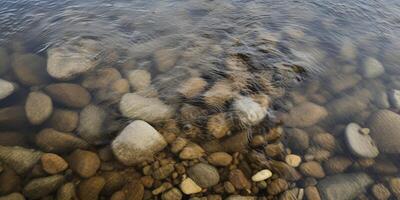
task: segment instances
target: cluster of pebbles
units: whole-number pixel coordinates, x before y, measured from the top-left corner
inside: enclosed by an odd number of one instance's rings
[[[245,55],[227,55],[221,71],[215,71],[184,67],[177,64],[191,55],[190,49],[184,52],[174,49],[163,49],[152,53],[153,67],[140,66],[134,58],[118,64],[111,62],[118,59],[118,52],[106,51],[93,40],[85,39],[66,47],[54,47],[48,50],[46,56],[28,53],[21,45],[15,44],[7,48],[0,48],[0,171],[0,200],[39,199],[71,200],[75,199],[88,200],[102,199],[123,200],[155,199],[170,200],[188,199],[195,200],[263,200],[276,199],[285,200],[306,199],[313,200],[388,199],[400,198],[400,181],[397,158],[400,153],[400,117],[398,113],[400,102],[398,73],[388,78],[390,88],[386,90],[379,77],[387,70],[377,58],[369,57],[361,60],[362,70],[349,70],[349,60],[343,59],[343,76],[328,77],[328,92],[323,81],[313,80],[311,84],[290,94],[290,98],[286,98],[284,88],[275,85],[272,70],[252,69]],[[356,49],[347,41],[344,46],[344,58],[353,59]],[[283,107],[289,111],[272,114],[274,106]],[[217,46],[208,46],[207,51],[222,52]],[[107,55],[107,62],[98,58],[98,51]],[[301,34],[291,31],[294,36]]]

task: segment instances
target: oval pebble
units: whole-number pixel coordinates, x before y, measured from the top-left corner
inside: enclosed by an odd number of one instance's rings
[[[371,137],[367,134],[363,134],[361,131],[362,129],[358,124],[354,123],[351,123],[347,125],[345,132],[346,144],[347,142],[348,147],[353,154],[359,157],[366,158],[374,158],[379,155],[379,151],[375,143]]]
[[[265,180],[271,177],[272,176],[272,172],[270,170],[266,169],[265,169],[263,170],[262,170],[253,175],[251,179],[253,180],[251,181],[257,182]]]

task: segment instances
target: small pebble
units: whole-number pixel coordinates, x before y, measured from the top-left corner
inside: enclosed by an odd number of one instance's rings
[[[290,166],[294,167],[298,167],[300,165],[301,161],[302,161],[300,156],[294,154],[290,154],[285,157],[285,162]]]
[[[41,162],[43,170],[50,174],[56,174],[61,172],[67,169],[68,167],[68,163],[61,157],[55,154],[51,153],[44,153],[41,158]]]
[[[252,179],[252,181],[256,182],[263,181],[271,177],[272,176],[272,172],[270,170],[266,169],[265,169],[263,170],[262,170],[253,175],[251,179]]]
[[[180,185],[180,188],[184,194],[188,195],[198,193],[202,191],[202,188],[195,183],[191,178],[187,178],[183,180]]]

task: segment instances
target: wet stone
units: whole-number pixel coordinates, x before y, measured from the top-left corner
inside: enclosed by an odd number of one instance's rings
[[[169,190],[170,191],[165,192],[161,195],[161,199],[164,200],[181,200],[183,195],[182,194],[180,190],[176,188],[173,188]]]
[[[4,196],[0,196],[0,200],[25,200],[25,198],[22,194],[18,193],[11,193],[11,194]]]
[[[256,173],[251,177],[252,181],[256,182],[263,181],[271,177],[272,176],[272,172],[270,170],[266,169],[259,171]]]
[[[287,138],[288,146],[292,149],[300,152],[306,150],[309,146],[309,138],[308,134],[304,131],[300,129],[288,129],[287,132]]]
[[[328,177],[319,182],[317,187],[320,193],[322,199],[331,200],[347,200],[354,199],[358,195],[363,192],[364,192],[367,187],[373,183],[373,181],[367,174],[363,173],[354,173],[352,174],[341,174],[333,176]]]
[[[289,166],[294,167],[298,167],[300,165],[301,161],[302,161],[300,156],[292,154],[290,154],[285,157],[285,161]]]
[[[45,86],[45,91],[52,99],[52,100],[65,106],[67,106],[73,108],[82,108],[89,104],[91,99],[91,97],[89,93],[86,89],[79,85],[70,83],[58,83],[54,84],[51,84],[46,87]]]
[[[172,164],[168,164],[166,165],[161,167],[155,170],[154,171],[152,175],[156,180],[161,180],[166,178],[170,176],[175,169],[174,170],[174,165]]]
[[[131,165],[139,163],[147,160],[152,159],[153,155],[158,152],[165,148],[167,144],[165,140],[161,134],[150,125],[144,121],[136,120],[127,126],[114,140],[111,145],[114,154],[119,161],[126,165]]]
[[[283,120],[286,126],[291,127],[308,127],[313,125],[325,118],[328,114],[327,110],[325,108],[313,103],[309,102],[305,102],[298,105],[292,109],[289,113],[283,116]]]
[[[77,193],[76,195],[75,185],[71,182],[65,184],[58,189],[56,199],[59,200],[72,200],[77,199]]]
[[[103,177],[99,176],[95,176],[84,180],[79,184],[77,194],[79,198],[80,199],[95,200],[99,199],[99,195],[105,184],[105,180]]]
[[[180,189],[181,189],[183,193],[188,195],[198,193],[202,191],[202,188],[195,183],[191,178],[187,178],[183,180],[180,185]]]
[[[362,129],[358,124],[354,123],[350,123],[346,128],[345,133],[345,137],[348,147],[353,154],[359,157],[366,158],[373,158],[379,155],[379,151],[373,140],[369,135],[362,132]]]
[[[275,195],[276,195],[285,191],[288,189],[288,184],[286,180],[279,178],[274,180],[267,186],[267,190],[268,194]]]
[[[218,172],[217,169],[210,165],[202,163],[199,163],[189,168],[187,172],[189,177],[197,184],[201,187],[203,188],[207,188],[215,185],[219,183],[220,177]]]
[[[400,128],[400,115],[388,110],[379,110],[371,115],[369,119],[367,124],[370,129],[370,134],[373,139],[376,143],[380,151],[387,153],[396,153],[396,154],[400,153],[400,148],[397,142],[400,141],[400,135],[398,131]]]
[[[309,186],[305,188],[305,195],[308,200],[321,200],[321,198],[319,194],[318,189],[314,186]]]
[[[114,171],[109,171],[111,172],[106,172],[102,173],[102,177],[105,179],[105,183],[102,193],[110,195],[123,187],[125,183],[125,179],[121,173]]]
[[[231,155],[227,153],[223,152],[216,152],[211,154],[210,154],[207,159],[209,163],[215,166],[227,166],[231,163],[233,159]]]
[[[117,69],[113,68],[103,68],[95,71],[96,72],[91,73],[84,77],[84,79],[82,82],[82,86],[90,90],[92,90],[106,88],[112,84],[114,82],[119,79],[121,79],[121,75]]]
[[[38,125],[41,124],[49,118],[53,111],[53,104],[51,98],[47,95],[41,92],[30,92],[28,96],[25,105],[25,112],[30,123],[34,125]]]
[[[205,152],[200,146],[194,143],[189,143],[188,145],[183,148],[179,155],[179,158],[184,160],[193,159],[197,159],[203,156]]]
[[[87,178],[92,176],[96,173],[100,166],[100,160],[98,156],[95,153],[78,149],[68,156],[68,162],[70,166],[71,169],[79,175],[84,178]]]
[[[329,174],[333,174],[342,173],[351,166],[353,162],[348,158],[341,156],[337,156],[330,158],[324,162],[324,170]]]
[[[33,166],[39,161],[39,160],[42,154],[42,152],[31,149],[22,148],[17,146],[13,147],[0,146],[0,160],[1,162],[6,164],[11,167],[19,174],[24,174],[34,167]]]
[[[9,96],[16,90],[16,86],[12,83],[6,80],[2,79],[0,79],[0,100],[1,100]]]
[[[385,200],[390,199],[388,198],[392,195],[391,194],[388,188],[387,188],[382,184],[374,184],[371,189],[372,193],[375,197],[376,199],[381,200]]]
[[[308,161],[310,162],[306,162],[300,165],[299,168],[302,174],[303,174],[306,176],[310,176],[316,178],[321,178],[325,177],[325,173],[321,165],[317,162],[313,161]]]
[[[383,74],[385,70],[381,63],[376,59],[371,57],[369,57],[364,60],[364,65],[362,71],[363,76],[367,78],[375,78]]]
[[[41,162],[43,170],[50,174],[56,174],[61,172],[67,169],[68,165],[68,163],[61,157],[55,154],[50,153],[46,153],[41,156]]]
[[[58,189],[63,183],[65,178],[61,175],[54,175],[52,176],[34,179],[29,182],[24,188],[23,191],[24,196],[28,197],[30,199],[38,199],[44,197]]]
[[[145,89],[149,87],[151,83],[151,75],[147,70],[137,69],[138,70],[133,70],[128,72],[127,74],[127,78],[129,82],[130,85],[134,91],[137,91]]]
[[[3,166],[3,170],[0,174],[0,195],[4,195],[14,192],[20,191],[21,187],[20,189],[21,180],[20,178],[13,169],[7,166]]]
[[[107,138],[107,136],[104,131],[106,129],[102,126],[105,120],[107,115],[106,111],[102,108],[98,106],[91,104],[88,105],[82,109],[79,115],[79,125],[77,130],[80,137],[84,139],[86,141],[91,144],[101,144],[105,142]]]
[[[397,109],[400,109],[400,90],[396,90],[394,89],[390,91],[389,94],[389,98],[392,106]]]
[[[235,188],[239,190],[244,189],[249,189],[251,188],[251,184],[247,177],[246,177],[242,171],[238,169],[233,169],[235,170],[231,170],[229,174],[229,181],[233,184]]]
[[[24,54],[20,55],[15,55],[15,57],[12,62],[12,64],[13,70],[19,81],[21,83],[28,86],[41,85],[48,83],[50,80],[50,78],[46,71],[46,61],[41,57],[37,55],[33,54]]]
[[[63,109],[55,109],[52,115],[49,120],[49,126],[54,129],[61,132],[71,132],[75,130],[77,128],[79,120],[79,115],[76,111]]]
[[[85,141],[80,138],[79,138],[72,134],[60,132],[53,129],[44,129],[37,134],[35,140],[36,145],[40,147],[43,150],[47,152],[58,153],[67,153],[76,149],[85,149],[89,147],[89,144]]]

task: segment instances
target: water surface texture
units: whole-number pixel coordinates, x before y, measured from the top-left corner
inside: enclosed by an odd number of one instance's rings
[[[164,0],[115,0],[58,1],[42,0],[2,0],[0,7],[0,196],[31,199],[201,199],[215,200],[222,199],[307,199],[311,200],[400,199],[400,2],[395,0],[333,0],[292,1],[262,0]]]

